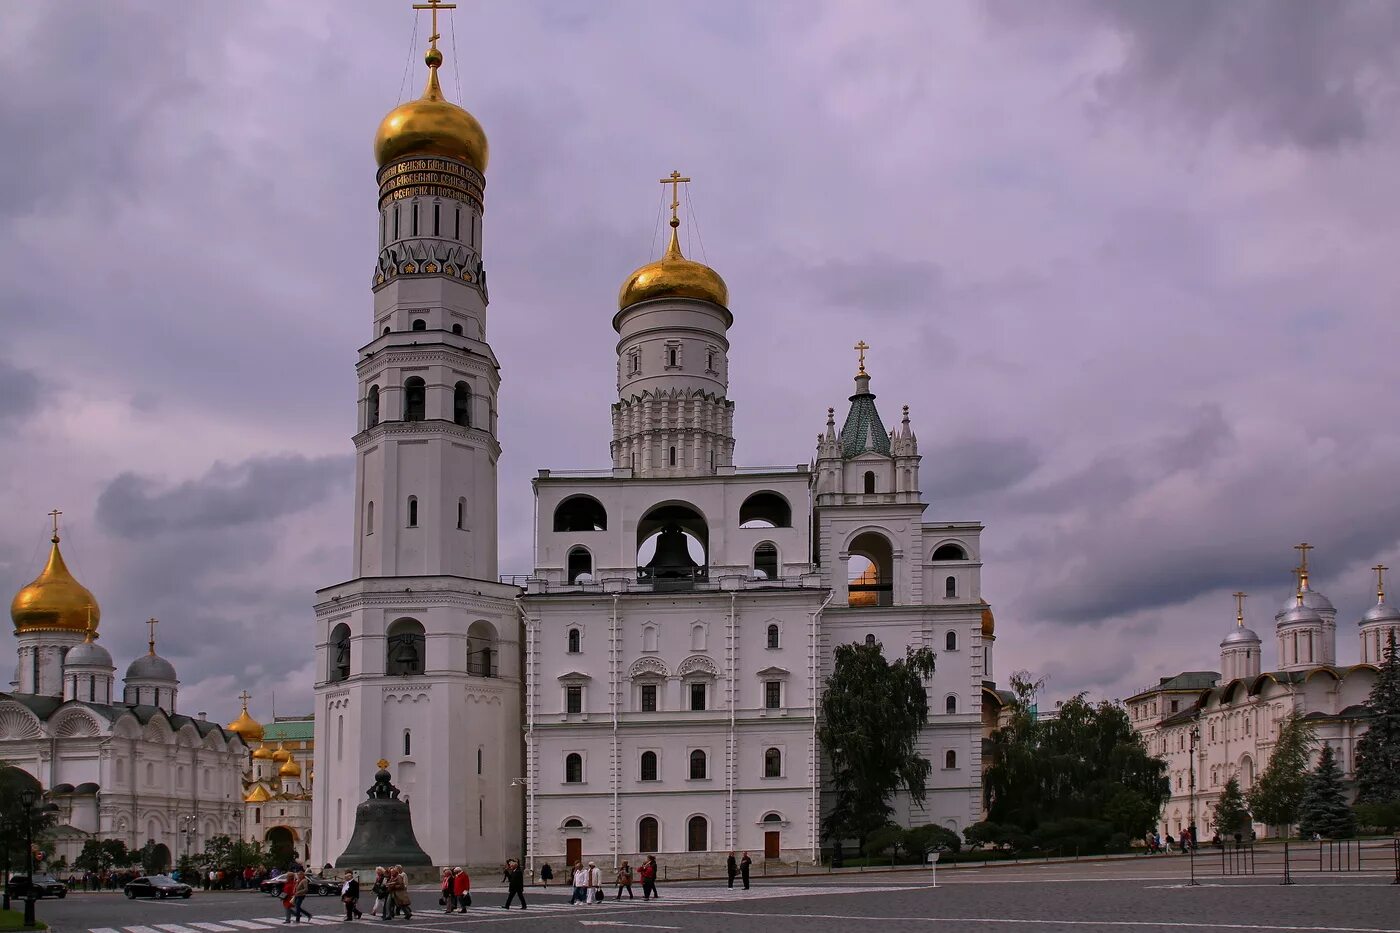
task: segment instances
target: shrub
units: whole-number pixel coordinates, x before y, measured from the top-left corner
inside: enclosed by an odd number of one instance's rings
[[[933,851],[944,851],[956,853],[961,850],[962,840],[957,833],[942,826],[930,824],[909,829],[904,835],[904,846],[910,853],[925,857]]]

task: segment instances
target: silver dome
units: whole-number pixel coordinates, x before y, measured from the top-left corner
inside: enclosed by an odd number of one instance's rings
[[[176,671],[170,662],[154,654],[150,654],[140,657],[133,661],[126,671],[125,679],[129,681],[134,679],[141,680],[152,680],[177,681]]]
[[[64,660],[65,666],[87,666],[104,667],[110,669],[114,667],[111,655],[105,648],[95,642],[85,642],[69,650]]]
[[[1238,626],[1221,642],[1221,648],[1237,645],[1246,644],[1257,645],[1261,643],[1259,635],[1252,630],[1246,627]]]
[[[1373,623],[1400,622],[1400,608],[1392,606],[1381,599],[1377,604],[1365,612],[1360,623],[1363,625]]]
[[[1305,600],[1304,605],[1299,606],[1295,597],[1294,606],[1279,614],[1276,621],[1280,625],[1302,624],[1313,625],[1324,625],[1324,620],[1316,609],[1308,605]]]
[[[1335,612],[1335,608],[1329,599],[1319,592],[1310,588],[1305,588],[1302,592],[1304,606],[1318,612]],[[1279,617],[1297,607],[1297,598],[1296,593],[1290,595],[1280,609],[1278,615]]]

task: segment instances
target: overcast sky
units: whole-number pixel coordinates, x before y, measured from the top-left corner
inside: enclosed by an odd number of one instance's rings
[[[928,519],[984,521],[984,591],[998,613],[998,676],[1024,666],[1049,677],[1049,693],[1124,696],[1165,673],[1215,667],[1238,589],[1273,661],[1272,614],[1287,597],[1297,541],[1314,543],[1315,584],[1339,605],[1339,659],[1357,660],[1356,620],[1373,598],[1371,564],[1400,564],[1400,440],[1396,428],[1400,213],[1400,4],[1381,2],[717,2],[465,0],[444,26],[445,90],[477,116],[491,138],[484,248],[492,285],[488,337],[502,363],[501,572],[529,572],[533,471],[607,465],[617,286],[653,255],[662,174],[686,172],[701,237],[688,245],[728,280],[733,314],[731,380],[740,464],[808,462],[828,404],[844,411],[857,339],[869,341],[873,387],[888,425],[908,403],[921,444]],[[181,710],[229,720],[245,687],[259,716],[311,711],[313,591],[349,577],[355,349],[370,339],[376,191],[370,140],[383,113],[421,89],[426,22],[390,0],[168,3],[0,4],[0,464],[0,589],[10,595],[42,566],[50,508],[63,508],[69,564],[103,605],[102,636],[122,668],[143,648],[148,615],[183,680]]]

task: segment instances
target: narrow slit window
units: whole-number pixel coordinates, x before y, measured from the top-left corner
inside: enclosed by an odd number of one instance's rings
[[[411,231],[413,236],[417,236],[419,232],[419,208],[417,203],[415,202],[412,207],[411,224]]]
[[[418,523],[418,498],[410,496],[408,500],[407,505],[407,523],[408,527],[417,527]]]
[[[397,204],[394,208],[393,219],[393,231],[394,239],[397,240],[400,238],[400,217],[401,219],[400,209]]]
[[[440,235],[440,205],[435,203],[433,206],[433,234],[435,237]]]
[[[461,241],[461,212],[460,207],[455,209],[455,218],[454,237],[457,241]]]

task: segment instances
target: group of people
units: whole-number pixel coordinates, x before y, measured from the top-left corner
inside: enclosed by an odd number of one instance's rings
[[[376,867],[371,892],[375,898],[370,912],[385,922],[400,916],[407,920],[412,919],[412,908],[407,879],[403,866],[399,865],[388,868]],[[362,916],[358,910],[351,910],[354,900],[345,900],[350,897],[348,884],[341,895],[347,906],[347,920],[353,914],[355,920]],[[354,896],[358,899],[358,882],[354,886]],[[347,872],[348,880],[353,881],[353,873]]]
[[[1187,854],[1197,847],[1195,825],[1182,829],[1179,839],[1175,838],[1169,833],[1164,837],[1155,831],[1149,831],[1144,837],[1144,844],[1148,854],[1153,854],[1177,852],[1181,854]],[[1219,837],[1217,833],[1217,846]]]
[[[632,886],[634,878],[641,880],[644,899],[660,898],[656,886],[658,867],[654,856],[647,856],[646,860],[634,871],[628,860],[624,860],[616,870],[614,880],[616,887],[615,899],[620,900],[625,892],[629,899],[636,899]],[[580,861],[571,867],[572,895],[569,904],[603,903],[606,899],[602,871],[592,860],[586,864]],[[541,867],[541,879],[546,887],[553,876],[553,868],[547,863]]]
[[[468,873],[460,867],[442,869],[440,888],[441,895],[439,901],[445,913],[460,912],[465,913],[472,903],[470,891],[470,879]]]
[[[303,916],[310,922],[312,914],[304,908],[303,903],[310,892],[310,883],[304,871],[289,871],[282,878],[282,904],[286,913],[284,924],[293,923],[299,924]]]
[[[752,861],[748,852],[743,852],[741,859],[736,862],[735,851],[729,851],[726,868],[729,888],[733,889],[736,876],[741,877],[743,890],[750,890],[750,874]]]

